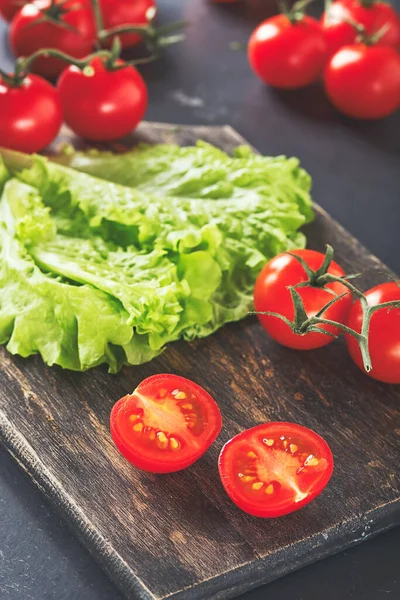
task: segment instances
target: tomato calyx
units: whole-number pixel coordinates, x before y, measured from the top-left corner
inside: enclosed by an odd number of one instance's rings
[[[51,0],[50,6],[47,8],[37,8],[41,15],[41,17],[32,22],[28,27],[32,28],[44,22],[50,22],[79,35],[79,31],[71,24],[63,20],[63,16],[78,9],[82,8],[78,0],[77,4],[71,7],[66,7],[65,5],[68,0],[61,0],[61,2],[57,2],[56,0]]]
[[[369,306],[366,296],[348,280],[360,277],[360,273],[340,277],[326,272],[333,259],[334,251],[332,247],[327,245],[324,261],[318,271],[313,271],[302,258],[294,254],[288,253],[296,259],[303,267],[309,279],[294,286],[287,286],[292,298],[295,319],[291,320],[278,312],[265,311],[254,311],[249,314],[265,315],[278,318],[288,325],[295,334],[302,336],[312,333],[321,333],[335,338],[339,337],[322,326],[328,326],[336,328],[350,335],[356,339],[359,345],[365,370],[368,374],[372,369],[372,364],[369,349],[369,332],[372,315],[378,310],[400,308],[400,301],[395,300]],[[324,288],[335,296],[315,314],[310,317],[308,316],[301,296],[296,288],[313,285],[322,286],[334,282],[339,283],[348,288],[349,292],[360,301],[363,315],[360,333],[342,323],[329,319],[324,318],[323,314],[334,304],[342,299],[348,292],[338,295],[324,286]],[[400,288],[400,282],[395,282]]]
[[[284,14],[292,25],[295,25],[302,21],[305,15],[305,8],[315,0],[298,0],[290,9],[285,0],[279,0],[278,5],[281,13]]]

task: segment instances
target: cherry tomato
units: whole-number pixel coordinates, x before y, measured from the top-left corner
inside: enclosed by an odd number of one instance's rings
[[[0,146],[19,151],[30,153],[39,151],[52,142],[59,132],[62,122],[62,110],[58,92],[50,83],[38,76],[31,74],[26,77],[20,86],[16,87],[11,86],[0,79]]]
[[[155,0],[100,0],[100,4],[103,20],[103,25],[105,30],[127,25],[147,25],[151,23],[156,13],[156,5]],[[127,34],[118,35],[123,48],[129,48],[135,46],[141,42],[142,37],[138,33]],[[113,37],[109,37],[104,45],[110,47],[112,44]]]
[[[248,49],[248,55],[251,67],[260,78],[270,85],[278,88],[291,89],[307,86],[319,78],[326,60],[326,44],[323,33],[319,24],[316,20],[306,16],[298,22],[293,25],[285,15],[281,14],[268,19],[259,25],[250,37]]]
[[[96,38],[96,28],[93,11],[89,0],[56,0],[56,4],[52,5],[51,0],[35,0],[35,2],[25,5],[12,21],[10,28],[10,41],[13,52],[17,57],[30,55],[41,48],[52,48],[63,52],[75,58],[83,58],[92,51]],[[66,68],[66,62],[52,57],[40,57],[33,63],[33,70],[37,73],[46,77],[55,78]],[[44,14],[54,14],[55,19],[59,19],[60,25],[52,20],[42,21]]]
[[[68,67],[61,76],[57,85],[60,95],[63,108],[65,123],[77,134],[87,139],[102,141],[112,140],[122,137],[132,131],[143,117],[147,108],[147,89],[143,80],[139,73],[131,66],[110,71],[105,67],[101,59],[96,58],[91,61],[90,66],[82,70],[75,66]],[[123,61],[117,61],[117,65],[123,65]]]
[[[327,485],[333,470],[333,456],[326,441],[313,431],[298,424],[282,422],[270,422],[252,428],[237,435],[224,446],[219,457],[219,471],[222,483],[231,500],[243,511],[257,517],[279,517],[295,511],[312,501]]]
[[[27,2],[27,0],[0,0],[0,15],[4,17],[4,19],[10,22],[17,13]]]
[[[294,309],[291,294],[287,288],[308,280],[304,267],[291,255],[284,253],[277,256],[267,263],[261,272],[256,283],[254,293],[254,303],[256,312],[274,312],[280,314],[293,321],[294,315]],[[331,292],[327,291],[327,287],[339,296],[347,292],[346,296],[339,300],[324,312],[322,317],[342,323],[346,321],[351,305],[351,295],[343,284],[335,282],[321,287],[308,286],[296,288],[303,301],[308,318],[313,316],[327,304],[333,297]],[[277,317],[265,315],[257,315],[264,328],[274,340],[287,347],[304,350],[319,348],[332,342],[334,338],[326,334],[312,333],[301,335],[294,333],[286,323]],[[311,250],[295,250],[291,252],[304,259],[310,268],[315,271],[322,265],[324,257],[321,253]],[[327,272],[333,275],[342,277],[346,274],[337,263],[333,260]],[[340,334],[339,328],[323,325],[318,326],[336,335]]]
[[[321,25],[323,29],[328,46],[328,53],[330,57],[337,52],[342,46],[354,43],[357,37],[357,33],[354,27],[348,21],[353,21],[365,27],[365,31],[367,35],[372,35],[385,27],[386,31],[379,39],[376,43],[379,45],[388,45],[396,48],[400,48],[400,20],[395,10],[387,3],[378,1],[366,4],[358,0],[337,0],[331,4],[329,10],[323,16],[321,20]]]
[[[221,429],[222,423],[219,408],[211,396],[197,384],[185,378],[176,375],[162,374],[150,377],[141,382],[132,394],[124,397],[115,404],[111,412],[110,425],[111,433],[116,446],[124,457],[135,466],[143,470],[156,473],[166,473],[181,470],[189,466],[199,459],[216,439]]]
[[[336,108],[348,116],[363,119],[373,119],[385,117],[396,111],[400,103],[400,56],[394,49],[388,46],[368,46],[364,44],[355,44],[344,47],[331,58],[327,65],[324,78],[326,93]]]
[[[395,384],[400,384],[400,308],[381,309],[372,314],[369,333],[369,348],[372,365],[372,370],[368,373],[371,377],[383,382]],[[369,307],[389,301],[400,301],[400,288],[394,281],[376,286],[365,293]],[[347,324],[353,330],[360,332],[363,318],[363,314],[360,302],[358,299],[352,307]],[[350,335],[346,334],[347,347],[354,362],[365,372],[359,346],[355,338]]]

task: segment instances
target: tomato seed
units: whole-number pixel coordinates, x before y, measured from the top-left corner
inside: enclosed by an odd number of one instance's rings
[[[249,451],[251,452],[248,452],[247,456],[249,456],[247,457],[253,459],[257,458],[257,456],[253,451]]]
[[[263,439],[263,441],[266,445],[270,447],[274,445],[274,440],[272,439]]]
[[[263,486],[264,485],[263,482],[259,482],[261,481],[254,483],[252,485],[252,489],[257,491],[261,489]]]
[[[266,494],[271,495],[272,495],[274,491],[274,487],[271,483],[270,485],[268,485],[265,491]]]
[[[298,446],[295,444],[290,444],[289,448],[290,448],[291,453],[294,453],[298,451]]]
[[[157,442],[160,448],[163,449],[167,448],[168,444],[168,439],[165,434],[165,433],[161,431],[157,433]]]
[[[315,457],[311,457],[311,458],[306,460],[305,465],[308,466],[317,466],[319,464],[319,460]]]
[[[181,391],[178,391],[178,393],[174,394],[176,399],[181,400],[186,399],[186,395],[185,392]]]
[[[179,449],[180,448],[180,444],[178,440],[175,438],[171,437],[169,441],[169,442],[171,449],[175,451]]]
[[[141,432],[142,431],[144,426],[142,422],[140,421],[139,421],[133,425],[133,430],[137,432]]]
[[[192,410],[193,408],[193,404],[189,403],[184,403],[186,404],[182,404],[181,407],[182,408],[186,410]]]

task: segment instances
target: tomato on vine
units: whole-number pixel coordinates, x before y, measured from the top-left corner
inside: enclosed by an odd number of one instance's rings
[[[400,54],[393,48],[388,46],[370,45],[362,43],[345,46],[331,58],[326,67],[324,77],[325,88],[328,96],[335,107],[349,117],[364,119],[374,119],[386,117],[397,110],[400,104]]]
[[[266,20],[257,27],[250,37],[248,48],[248,56],[251,67],[260,78],[271,86],[284,89],[293,89],[309,85],[319,78],[326,60],[327,52],[326,42],[319,21],[304,15],[304,11],[295,5],[292,10],[270,18]]]
[[[51,143],[57,135],[62,123],[62,110],[60,101],[57,91],[50,83],[38,76],[32,74],[26,76],[20,84],[13,83],[0,76],[0,146],[27,153],[38,152]]]
[[[293,321],[295,317],[295,308],[292,295],[288,287],[294,286],[302,301],[307,318],[314,316],[336,297],[336,301],[321,314],[322,318],[345,324],[352,300],[351,293],[341,282],[324,283],[324,276],[328,274],[337,277],[345,277],[343,269],[327,255],[311,250],[300,249],[278,255],[266,264],[258,277],[254,291],[254,304],[257,315],[263,327],[274,340],[283,345],[294,349],[307,350],[322,347],[332,342],[335,336],[339,335],[340,329],[327,325],[318,325],[317,329],[303,335],[296,333],[293,329],[284,319]],[[265,312],[282,315],[283,319],[276,316],[260,314]],[[327,331],[330,335],[319,333],[318,329]]]
[[[116,60],[112,65],[108,65],[107,60],[97,57],[91,60],[89,65],[82,69],[73,65],[69,66],[62,74],[58,81],[57,87],[60,95],[65,122],[74,132],[82,137],[90,140],[105,141],[114,140],[124,136],[131,132],[142,119],[147,109],[148,95],[146,86],[141,76],[136,69],[120,60]]]
[[[368,345],[372,368],[367,374],[373,378],[386,383],[400,384],[400,307],[390,307],[377,309],[371,317],[368,335]],[[375,306],[383,303],[396,301],[400,303],[400,284],[392,281],[379,285],[369,290],[365,294],[368,306]],[[361,303],[358,299],[352,307],[346,324],[353,330],[360,334],[364,317]],[[354,336],[346,334],[346,342],[350,355],[357,366],[366,373],[359,345]]]
[[[372,35],[381,30],[383,34],[376,43],[380,45],[388,45],[400,49],[400,19],[396,11],[388,4],[379,0],[336,0],[322,16],[321,25],[324,32],[328,47],[328,53],[330,57],[345,45],[356,42],[357,32],[352,22],[363,27],[367,35]]]
[[[13,52],[18,57],[26,57],[43,48],[53,48],[78,59],[87,56],[93,49],[97,36],[95,18],[90,0],[34,0],[34,2],[25,5],[18,13],[13,20],[10,27],[10,41]],[[32,66],[33,71],[46,77],[55,78],[65,69],[65,63],[58,58],[41,56],[36,60]]]
[[[150,25],[154,18],[156,13],[156,4],[155,0],[99,0],[104,30],[108,30],[131,25],[138,26],[145,26]],[[143,37],[138,33],[123,33],[118,36],[123,48],[130,48],[140,43]],[[115,36],[111,36],[102,44],[107,47],[111,46]]]

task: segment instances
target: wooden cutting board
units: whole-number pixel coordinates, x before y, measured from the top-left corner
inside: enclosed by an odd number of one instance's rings
[[[383,385],[363,375],[351,361],[341,340],[322,350],[301,353],[282,348],[268,338],[254,317],[225,327],[211,337],[191,343],[173,343],[161,357],[141,367],[129,367],[114,377],[101,368],[81,374],[44,366],[39,356],[27,360],[12,356],[0,348],[0,432],[3,443],[36,484],[64,516],[67,522],[128,598],[155,599],[193,599],[230,598],[365,539],[400,522],[400,386]],[[289,420],[308,426],[326,438],[334,454],[336,465],[332,481],[320,497],[297,513],[275,520],[255,519],[243,513],[231,503],[221,486],[217,471],[217,458],[222,445],[237,432],[269,420]],[[157,476],[135,470],[119,454],[111,440],[108,427],[110,409],[118,398],[133,390],[143,378],[159,372],[172,372],[192,379],[212,393],[221,407],[224,424],[220,437],[205,456],[191,468],[176,474]],[[336,247],[338,260],[348,272],[364,271],[364,288],[383,280],[388,269],[316,205],[316,221],[307,228],[309,247],[322,250],[327,242]],[[191,145],[200,137],[229,151],[244,140],[229,127],[180,127],[145,123],[135,136],[150,142],[165,141]]]

